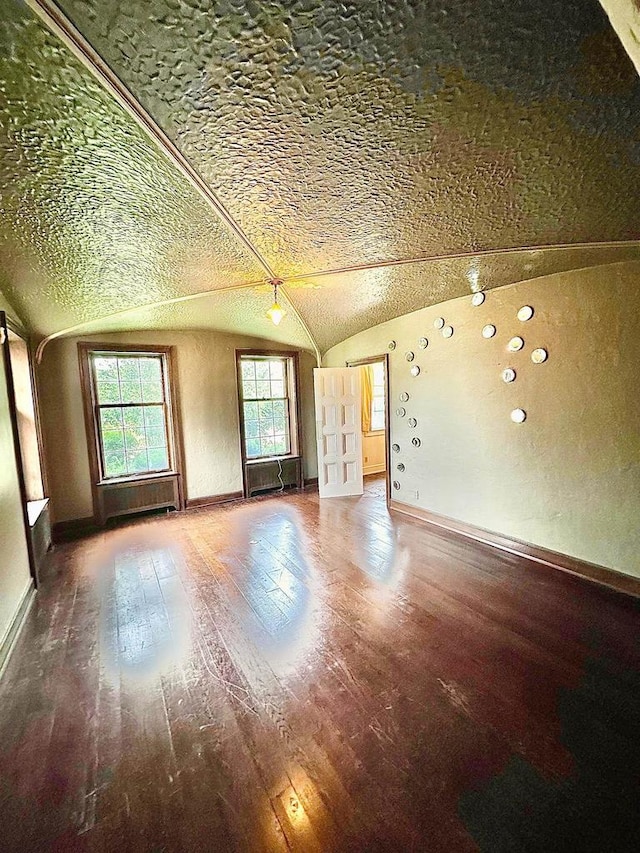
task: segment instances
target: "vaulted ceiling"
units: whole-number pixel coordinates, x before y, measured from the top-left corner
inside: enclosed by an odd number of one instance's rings
[[[597,0],[496,0],[340,2],[333,0],[62,0],[58,8],[49,0],[4,0],[0,34],[0,288],[41,337],[67,330],[100,331],[139,328],[211,328],[252,334],[323,350],[359,330],[423,306],[467,293],[554,272],[640,257],[637,200],[640,196],[640,80]],[[265,318],[271,277],[283,278],[290,312],[277,329]]]

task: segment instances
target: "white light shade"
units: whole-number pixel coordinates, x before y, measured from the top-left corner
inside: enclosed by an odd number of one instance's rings
[[[279,304],[277,301],[276,301],[267,312],[267,315],[276,326],[280,323],[286,312]]]

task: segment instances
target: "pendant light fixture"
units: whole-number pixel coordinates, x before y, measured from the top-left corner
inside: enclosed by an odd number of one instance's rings
[[[286,312],[278,302],[278,286],[282,284],[282,280],[278,279],[274,279],[270,282],[274,288],[274,302],[267,312],[267,316],[277,327],[286,313]]]

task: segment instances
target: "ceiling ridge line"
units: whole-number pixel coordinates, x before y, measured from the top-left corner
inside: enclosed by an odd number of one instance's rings
[[[456,253],[445,255],[424,256],[417,258],[392,260],[300,274],[278,279],[281,283],[280,290],[312,344],[319,365],[321,360],[320,350],[306,322],[293,302],[289,293],[282,285],[287,283],[318,277],[323,277],[373,269],[443,260],[481,257],[493,254],[505,254],[523,251],[554,250],[590,248],[613,248],[637,245],[640,249],[640,239],[627,241],[605,241],[590,243],[559,244]],[[270,284],[276,276],[254,280],[248,282],[134,306],[95,319],[84,321],[50,334],[42,339],[37,346],[35,354],[36,362],[40,364],[44,349],[50,341],[80,330],[95,323],[124,316],[135,311],[156,308],[207,297],[217,294]]]
[[[181,296],[130,307],[96,318],[78,323],[52,333],[44,337],[38,344],[35,351],[35,362],[40,365],[45,347],[53,340],[66,336],[93,324],[114,319],[137,311],[164,307],[170,305],[199,299],[218,294],[241,290],[268,284],[271,283],[266,279],[260,279],[249,282]],[[309,334],[306,328],[302,322],[303,328]]]
[[[321,367],[322,359],[319,347],[315,339],[301,313],[292,300],[290,295],[282,284],[279,284],[279,291],[282,296],[283,295],[295,316],[307,335],[313,346],[318,368]]]
[[[253,256],[271,279],[277,277],[271,266],[208,184],[106,62],[53,0],[24,0],[25,4],[42,20],[51,32],[59,38],[72,53],[138,125],[168,159],[181,173]]]
[[[343,267],[284,276],[280,280],[286,283],[316,278],[391,267],[440,261],[480,258],[490,255],[502,255],[523,252],[550,251],[574,249],[624,248],[636,246],[640,249],[640,240],[623,240],[621,241],[607,241],[555,244],[545,244],[528,246],[478,250],[409,258],[392,259]]]

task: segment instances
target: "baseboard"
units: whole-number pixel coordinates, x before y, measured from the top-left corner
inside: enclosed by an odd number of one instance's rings
[[[317,477],[312,477],[304,479],[304,486],[306,487],[317,486],[318,484],[318,477],[316,476]]]
[[[100,529],[94,517],[90,516],[62,521],[54,523],[52,530],[52,538],[54,543],[58,543],[74,539],[95,532]]]
[[[53,527],[53,541],[57,543],[71,540],[95,532],[100,529],[94,517],[85,517],[55,523]],[[187,499],[185,505],[186,510],[196,509],[244,499],[242,490],[228,493]],[[305,481],[305,485],[318,482],[316,477],[311,480]]]
[[[389,503],[389,509],[422,521],[443,531],[455,534],[555,569],[565,572],[624,594],[640,597],[640,579],[594,564],[504,535],[422,509],[414,507],[392,499]]]
[[[24,592],[13,619],[0,643],[0,677],[2,677],[11,655],[14,649],[30,608],[33,602],[36,591],[34,585],[33,580],[31,579]]]
[[[385,463],[381,463],[375,466],[367,467],[365,466],[363,469],[363,475],[365,476],[377,474],[385,472],[386,468]]]
[[[186,510],[194,509],[243,499],[243,492],[241,491],[232,492],[216,495],[200,497],[186,500]]]

